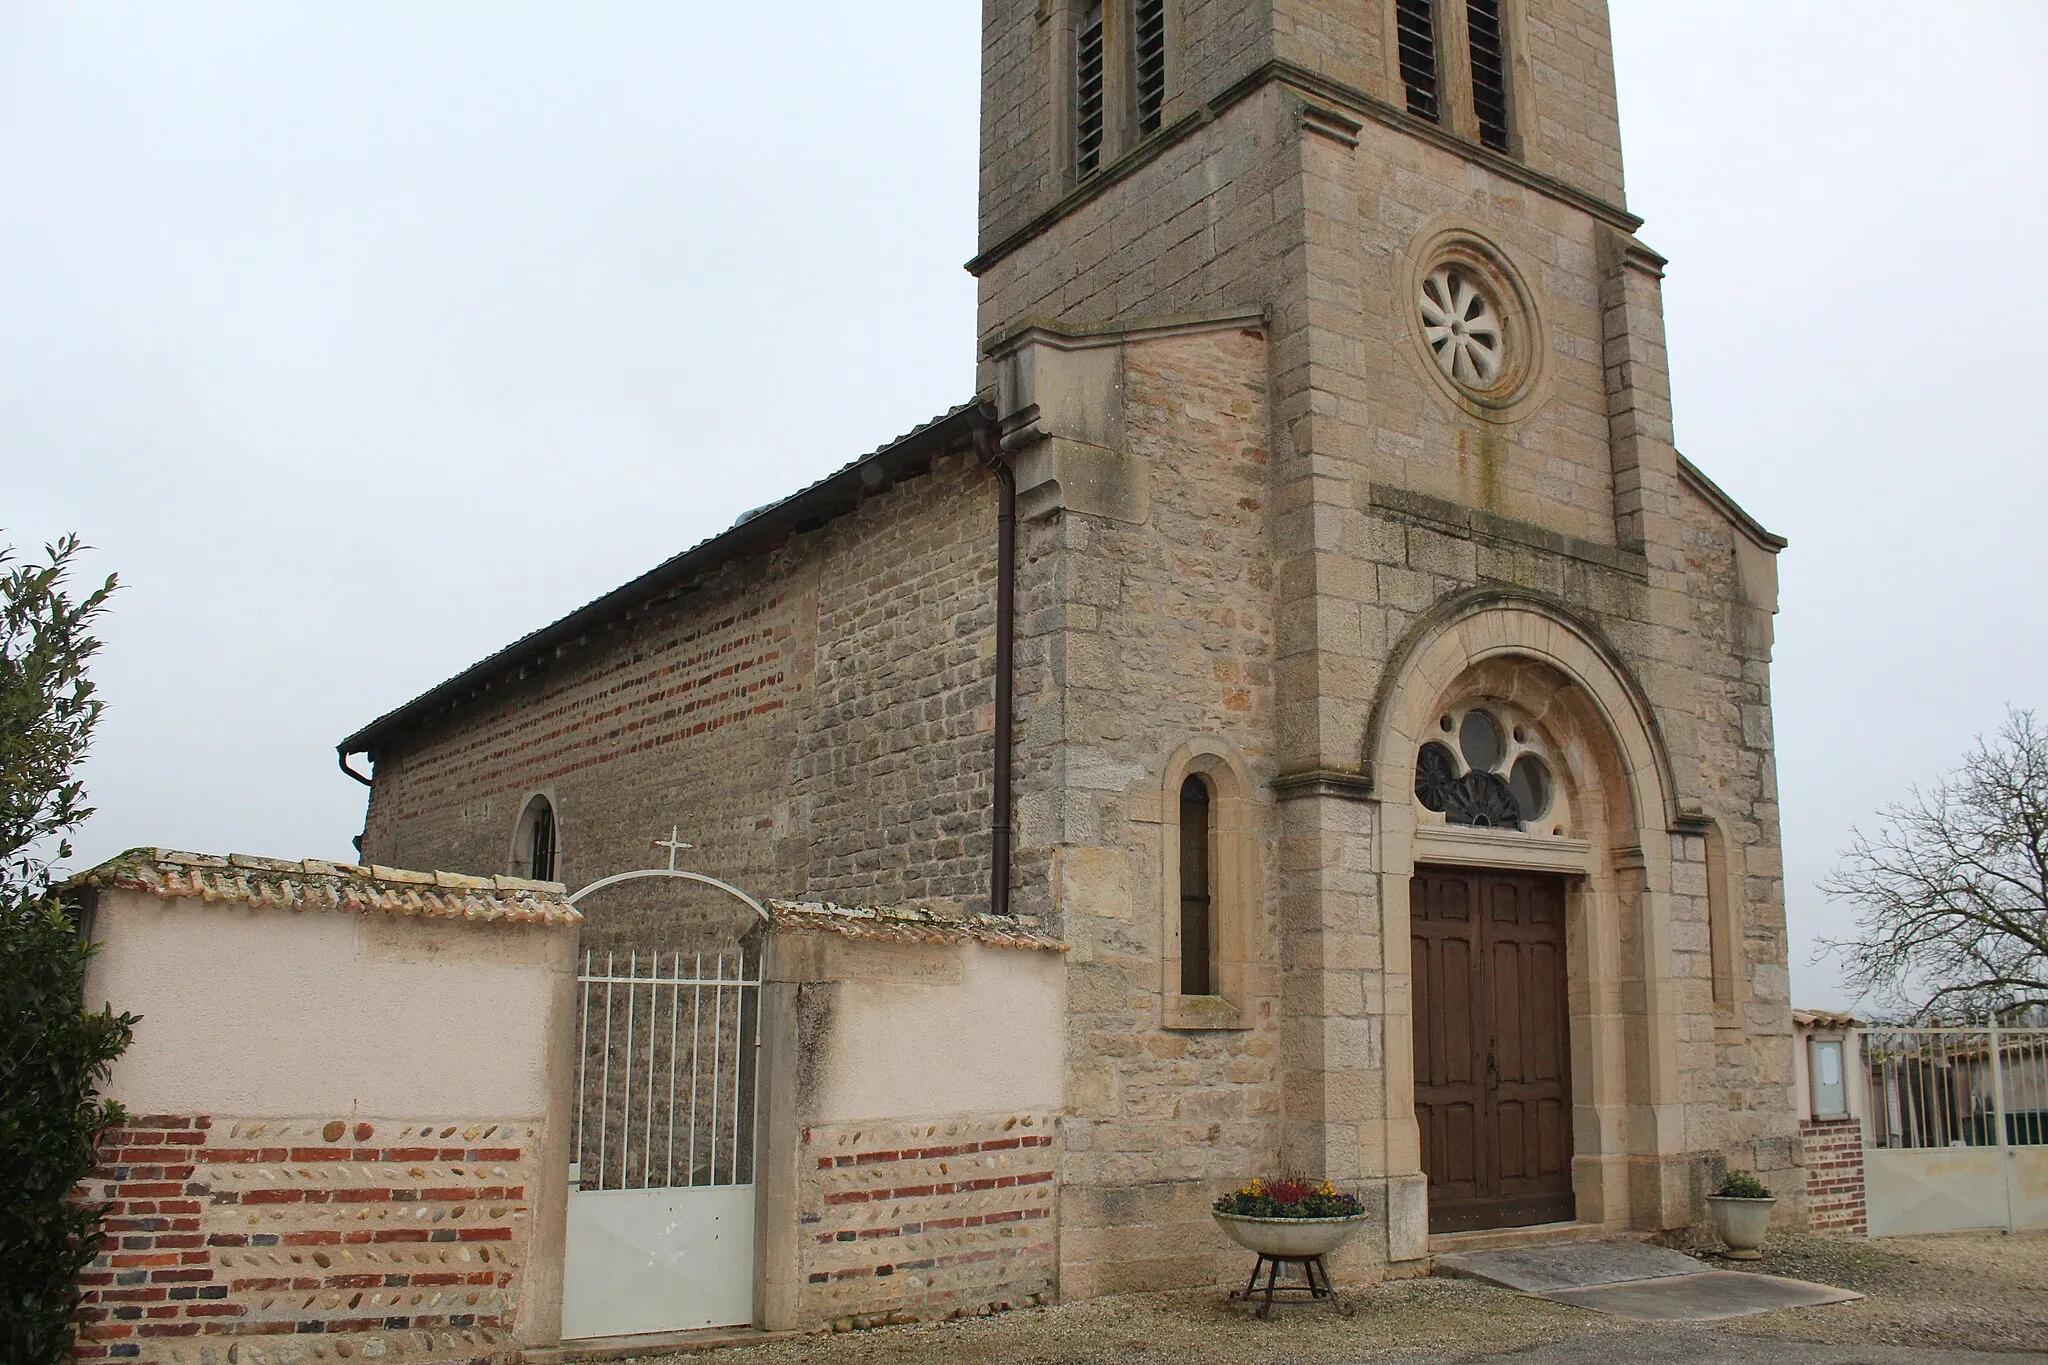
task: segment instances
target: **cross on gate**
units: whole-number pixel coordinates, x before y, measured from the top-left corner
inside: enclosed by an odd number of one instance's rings
[[[666,840],[657,839],[651,842],[654,848],[666,848],[668,852],[668,870],[676,871],[677,856],[681,851],[693,849],[695,845],[679,840],[679,826],[672,826],[670,837]]]

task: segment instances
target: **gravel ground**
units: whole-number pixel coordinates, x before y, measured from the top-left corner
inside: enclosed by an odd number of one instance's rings
[[[2011,1234],[1984,1233],[1864,1240],[1811,1237],[1784,1240],[1766,1249],[1766,1259],[1756,1267],[1767,1272],[1856,1290],[1869,1296],[1859,1302],[1730,1321],[1723,1330],[1846,1344],[1877,1342],[1992,1351],[2048,1350],[2048,1231]]]
[[[1400,1281],[1350,1291],[1356,1316],[1340,1319],[1325,1304],[1277,1310],[1273,1322],[1260,1322],[1217,1290],[1121,1297],[950,1323],[918,1324],[724,1350],[711,1357],[719,1365],[1178,1365],[1317,1365],[1404,1359],[1465,1360],[1556,1345],[1531,1359],[1725,1360],[1845,1360],[1830,1345],[1870,1348],[1854,1360],[1907,1358],[1885,1348],[1903,1346],[1958,1351],[2040,1351],[2048,1347],[2048,1234],[1977,1234],[1867,1242],[1809,1236],[1774,1243],[1761,1265],[1737,1266],[1853,1289],[1870,1296],[1864,1301],[1687,1327],[1641,1325],[1472,1282],[1437,1278]],[[669,1356],[658,1365],[682,1365],[689,1357]]]

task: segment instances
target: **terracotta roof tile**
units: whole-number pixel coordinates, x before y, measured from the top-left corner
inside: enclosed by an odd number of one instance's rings
[[[574,925],[582,914],[567,903],[564,885],[509,877],[488,878],[441,872],[420,872],[309,859],[293,861],[236,854],[225,857],[139,847],[69,879],[67,886],[135,890],[163,898],[235,903],[297,909],[319,908],[477,921]]]
[[[1850,1014],[1827,1011],[1818,1011],[1795,1009],[1790,1013],[1796,1026],[1825,1029],[1839,1029],[1860,1027],[1860,1021]]]
[[[993,947],[1069,952],[1069,945],[1043,930],[1035,919],[1019,916],[972,915],[946,912],[924,907],[848,907],[825,902],[798,903],[771,899],[767,904],[776,929],[800,932],[831,932],[849,938],[889,942],[944,944],[974,942]]]

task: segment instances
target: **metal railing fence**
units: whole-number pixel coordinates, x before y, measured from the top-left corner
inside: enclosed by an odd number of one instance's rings
[[[1857,1030],[1867,1091],[1865,1142],[1872,1149],[2048,1146],[2048,1030],[1984,1027],[1872,1028]]]

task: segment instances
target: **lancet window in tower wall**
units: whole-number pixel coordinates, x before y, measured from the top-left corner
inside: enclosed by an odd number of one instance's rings
[[[1086,179],[1101,168],[1105,128],[1104,109],[1104,33],[1102,4],[1097,0],[1082,9],[1077,33],[1075,83],[1076,105],[1076,178]]]
[[[1508,147],[1508,111],[1506,81],[1506,59],[1500,0],[1468,0],[1467,12],[1474,111],[1483,145],[1504,152]]]
[[[1181,993],[1189,997],[1215,993],[1212,879],[1212,804],[1209,786],[1202,776],[1192,774],[1184,779],[1180,794],[1180,849]]]
[[[1439,120],[1439,86],[1434,8],[1434,0],[1397,0],[1398,51],[1401,75],[1405,86],[1408,113],[1434,122]]]

